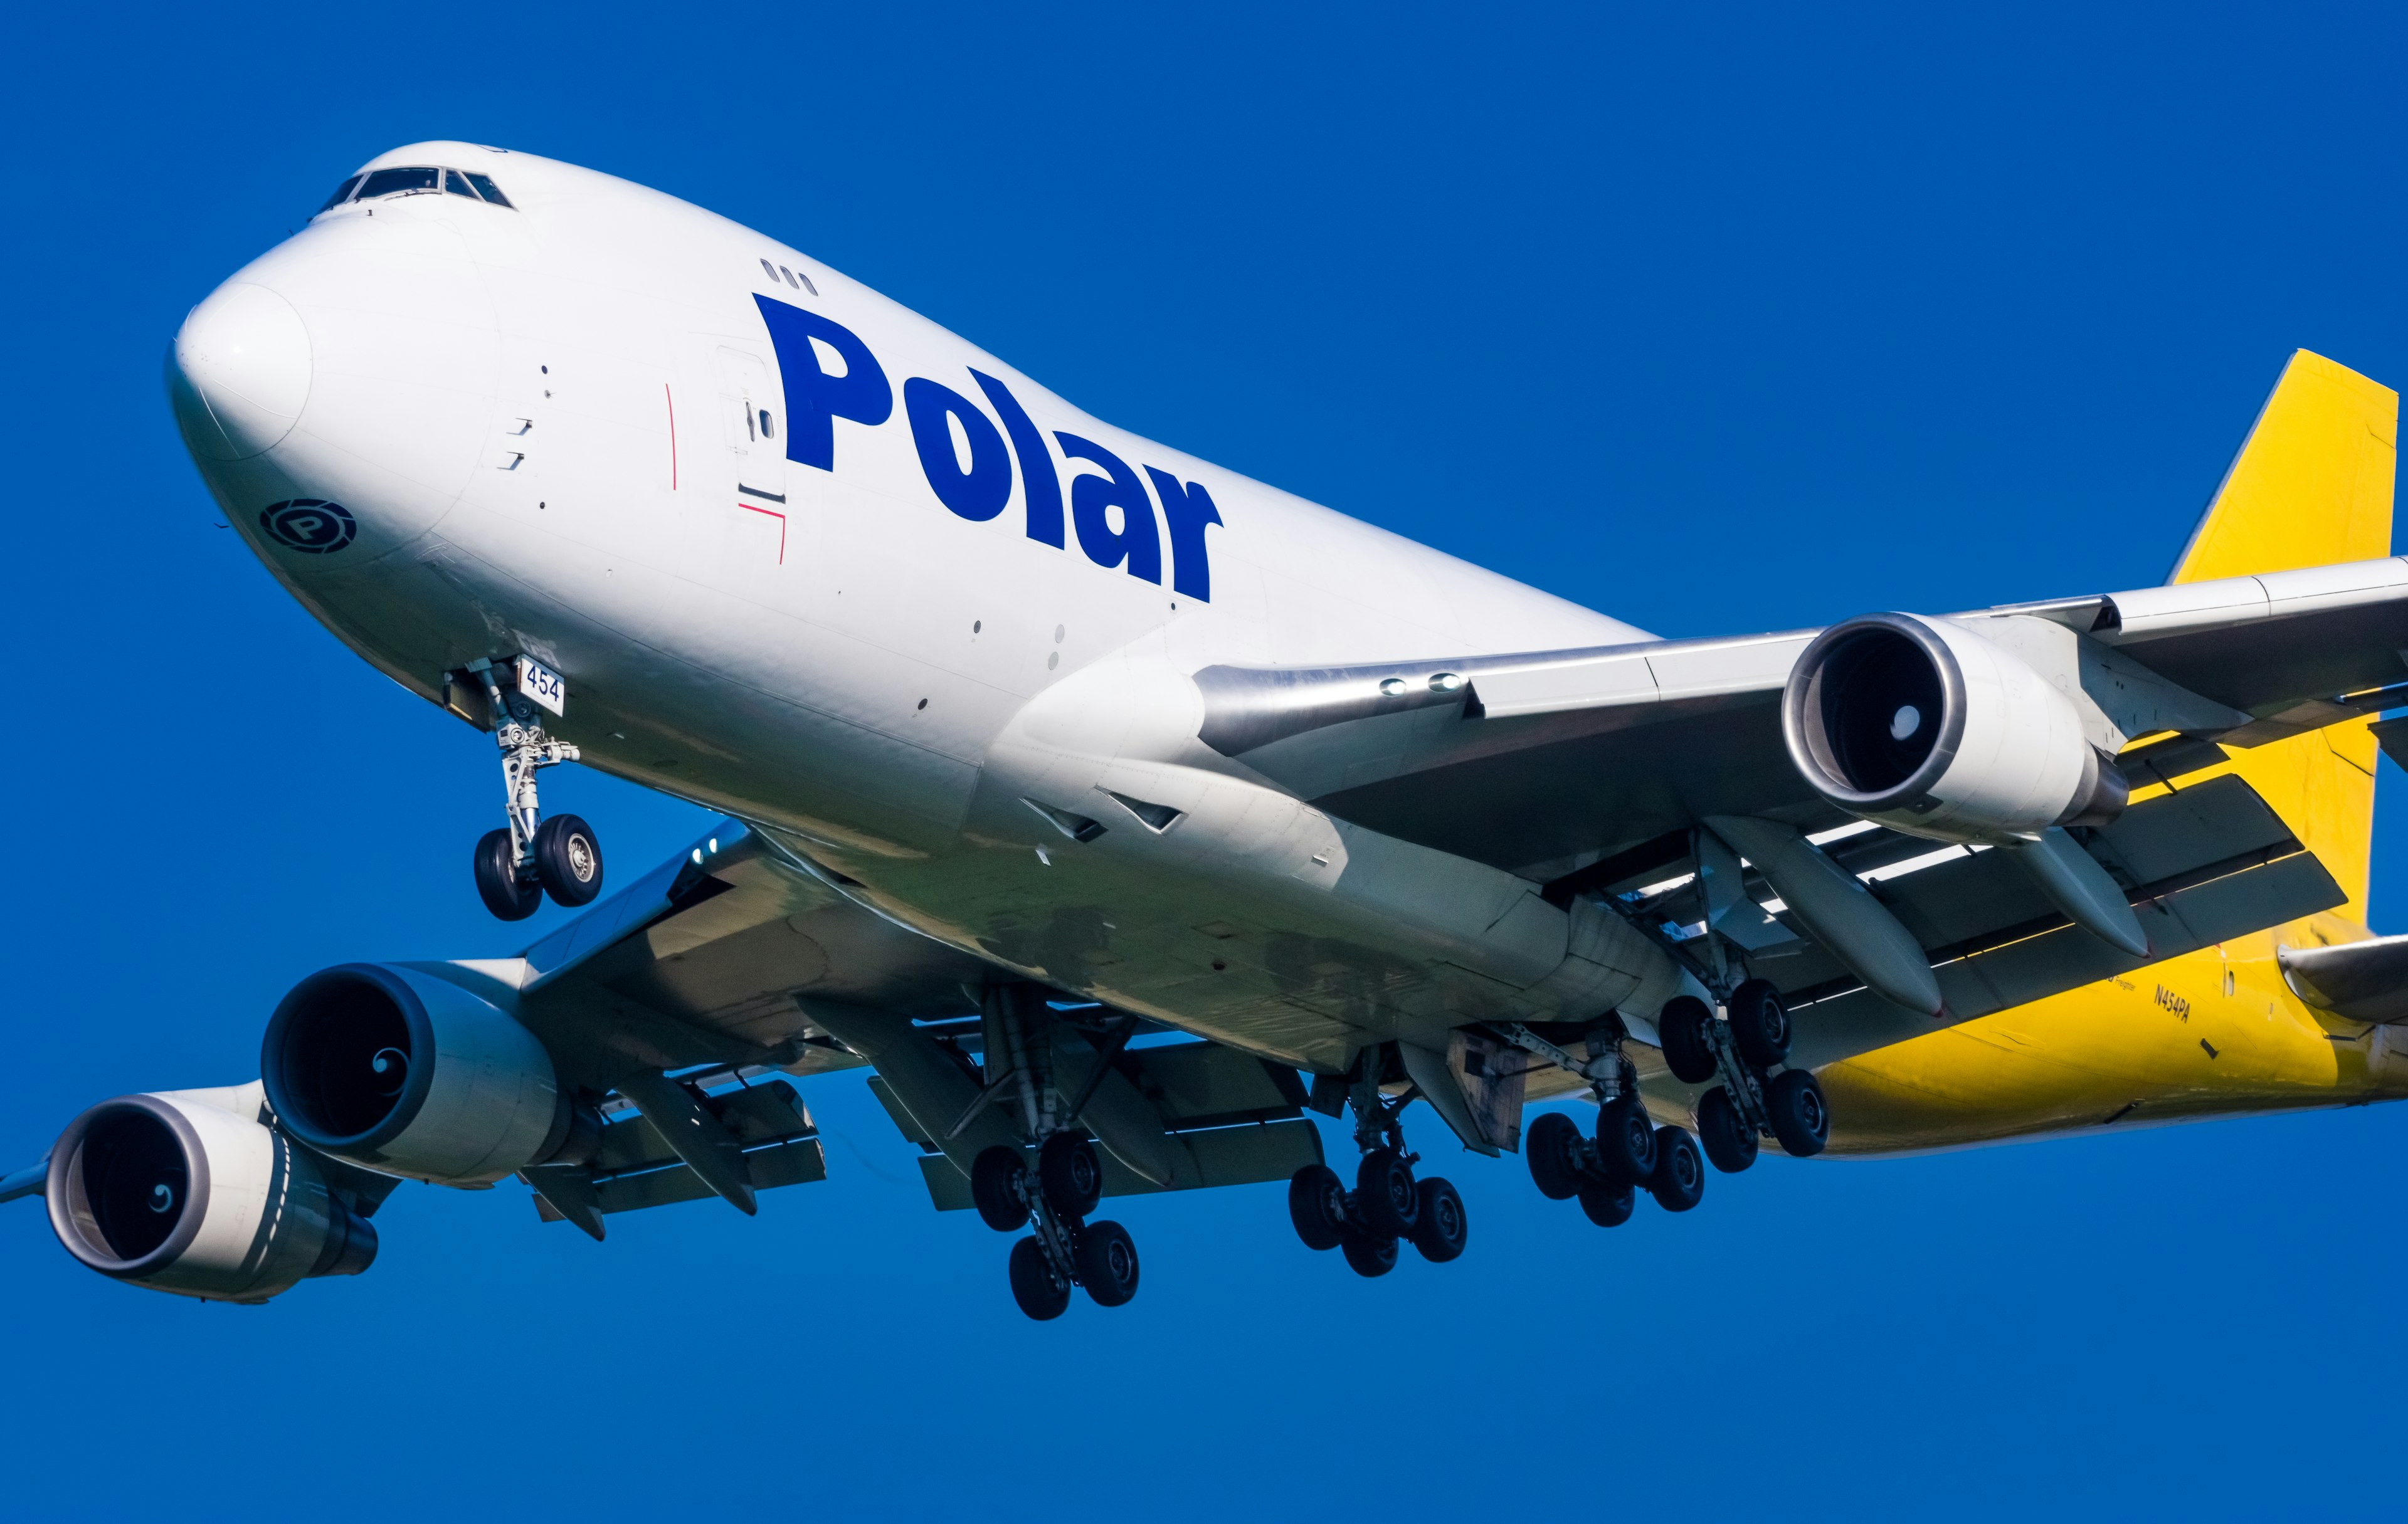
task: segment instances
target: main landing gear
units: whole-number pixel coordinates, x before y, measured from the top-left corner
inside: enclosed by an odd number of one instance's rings
[[[1033,1232],[1014,1243],[1007,1264],[1014,1302],[1032,1320],[1050,1320],[1066,1311],[1074,1287],[1083,1288],[1098,1306],[1121,1306],[1135,1297],[1139,1283],[1139,1258],[1129,1232],[1115,1220],[1084,1221],[1101,1199],[1103,1165],[1092,1143],[1072,1131],[1053,1132],[1039,1150],[1037,1170],[1029,1171],[1022,1151],[999,1145],[984,1149],[974,1161],[971,1183],[975,1209],[989,1227],[1007,1233],[1029,1225]]]
[[[1620,1051],[1619,1032],[1602,1028],[1589,1037],[1584,1061],[1517,1026],[1505,1033],[1510,1042],[1587,1080],[1600,1106],[1594,1138],[1585,1138],[1571,1118],[1560,1113],[1541,1113],[1526,1131],[1522,1145],[1534,1183],[1551,1200],[1577,1199],[1589,1220],[1602,1227],[1615,1227],[1631,1218],[1639,1190],[1646,1190],[1669,1212],[1685,1212],[1699,1204],[1706,1176],[1697,1144],[1679,1127],[1655,1125],[1641,1101],[1634,1069]]]
[[[1100,1202],[1105,1183],[1103,1159],[1073,1117],[1082,1096],[1066,1104],[1053,1084],[1050,1033],[1037,1030],[1022,990],[990,990],[988,1031],[1003,1042],[990,1044],[985,1059],[991,1079],[955,1128],[956,1133],[988,1104],[1016,1100],[1027,1132],[1039,1140],[1033,1171],[1023,1149],[997,1144],[980,1151],[970,1169],[973,1204],[983,1222],[999,1232],[1031,1232],[1013,1245],[1007,1263],[1013,1300],[1028,1317],[1041,1321],[1060,1317],[1068,1307],[1073,1288],[1083,1289],[1097,1306],[1113,1307],[1131,1302],[1139,1288],[1140,1260],[1130,1233],[1115,1220],[1086,1221]]]
[[[1719,1021],[1702,1001],[1684,995],[1667,1003],[1657,1018],[1664,1057],[1675,1078],[1693,1085],[1721,1079],[1699,1099],[1695,1117],[1707,1159],[1723,1173],[1739,1173],[1756,1161],[1761,1136],[1770,1135],[1792,1157],[1806,1158],[1822,1152],[1828,1142],[1829,1113],[1824,1094],[1811,1071],[1784,1068],[1790,1047],[1791,1024],[1773,985],[1753,978],[1733,988],[1725,1004],[1726,1018]]]
[[[1305,1246],[1315,1250],[1339,1249],[1350,1267],[1366,1278],[1385,1275],[1398,1263],[1400,1243],[1410,1242],[1425,1260],[1442,1263],[1459,1258],[1468,1243],[1468,1217],[1461,1196],[1451,1183],[1440,1176],[1417,1181],[1412,1169],[1420,1157],[1407,1151],[1398,1117],[1412,1094],[1392,1101],[1381,1094],[1376,1079],[1362,1076],[1376,1070],[1368,1053],[1347,1094],[1356,1118],[1355,1140],[1362,1153],[1353,1191],[1347,1189],[1338,1173],[1325,1164],[1306,1165],[1291,1177],[1288,1201],[1292,1224]]]
[[[578,747],[550,738],[543,729],[537,705],[515,688],[505,691],[498,679],[501,669],[481,659],[467,667],[468,676],[483,683],[501,756],[508,825],[486,833],[476,845],[473,874],[480,896],[491,913],[504,920],[521,920],[534,914],[546,892],[565,907],[586,905],[600,892],[604,862],[594,831],[572,813],[540,818],[536,774],[542,768],[579,759]]]

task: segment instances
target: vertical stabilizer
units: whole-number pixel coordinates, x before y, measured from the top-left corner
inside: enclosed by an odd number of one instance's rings
[[[2379,558],[2390,552],[2399,394],[2320,355],[2295,351],[2179,558],[2170,582],[2188,582]],[[2364,921],[2376,749],[2363,719],[2234,754],[2229,769],[2249,780],[2351,897],[2339,913]]]

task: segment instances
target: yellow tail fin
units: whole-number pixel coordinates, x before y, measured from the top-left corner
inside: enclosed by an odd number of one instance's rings
[[[2399,394],[2320,355],[2295,351],[2177,563],[2170,582],[2187,582],[2378,558],[2390,552]],[[2355,721],[2234,754],[2229,770],[2246,777],[2350,896],[2339,913],[2364,922],[2376,748],[2364,721]]]

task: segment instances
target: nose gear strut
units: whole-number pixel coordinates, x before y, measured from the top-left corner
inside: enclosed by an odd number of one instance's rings
[[[521,691],[516,680],[506,690],[501,677],[511,669],[482,658],[468,663],[464,675],[483,687],[502,764],[507,825],[487,833],[476,845],[473,874],[480,898],[494,917],[517,921],[534,914],[546,891],[560,904],[573,908],[589,903],[600,892],[604,866],[597,838],[582,819],[569,813],[541,818],[537,778],[539,769],[580,759],[579,748],[546,734],[537,703]],[[543,676],[556,685],[559,679],[546,671]]]

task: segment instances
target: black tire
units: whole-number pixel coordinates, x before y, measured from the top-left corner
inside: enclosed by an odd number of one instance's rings
[[[1523,1147],[1533,1182],[1544,1198],[1568,1201],[1579,1193],[1584,1170],[1582,1156],[1582,1139],[1576,1124],[1562,1113],[1547,1112],[1535,1118],[1523,1137]]]
[[[474,871],[477,890],[489,912],[504,921],[521,920],[534,914],[542,902],[541,886],[519,881],[510,831],[499,827],[480,838],[475,849]]]
[[[1346,1237],[1347,1224],[1343,1206],[1344,1191],[1340,1177],[1325,1164],[1311,1164],[1299,1169],[1291,1178],[1288,1198],[1291,1219],[1298,1237],[1308,1248],[1322,1252],[1339,1247]]]
[[[1078,1235],[1074,1255],[1081,1284],[1097,1305],[1109,1307],[1123,1305],[1132,1299],[1138,1290],[1140,1264],[1132,1238],[1117,1221],[1102,1220],[1087,1225]]]
[[[1584,1215],[1597,1226],[1607,1228],[1616,1227],[1628,1220],[1635,1207],[1635,1189],[1627,1185],[1614,1186],[1592,1180],[1582,1187],[1578,1198]]]
[[[1827,1147],[1830,1118],[1828,1103],[1813,1075],[1804,1070],[1790,1070],[1775,1077],[1767,1090],[1767,1107],[1772,1131],[1786,1153],[1797,1158],[1808,1158],[1819,1154]]]
[[[1599,1108],[1596,1148],[1598,1170],[1607,1183],[1619,1187],[1645,1186],[1654,1175],[1656,1160],[1655,1124],[1634,1096],[1626,1096]]]
[[[1358,1170],[1355,1209],[1361,1216],[1367,1232],[1377,1237],[1410,1238],[1418,1223],[1419,1195],[1412,1172],[1400,1155],[1388,1148],[1375,1148],[1365,1155]]]
[[[1440,1176],[1420,1181],[1418,1222],[1411,1241],[1426,1260],[1434,1262],[1449,1262],[1462,1255],[1468,1241],[1468,1216],[1459,1194],[1451,1183]]]
[[[1012,1297],[1021,1309],[1031,1320],[1045,1321],[1059,1317],[1068,1306],[1071,1288],[1054,1275],[1037,1239],[1032,1236],[1016,1241],[1010,1254],[1008,1270]]]
[[[1030,1212],[1020,1189],[1026,1167],[1019,1149],[997,1144],[985,1149],[973,1161],[970,1179],[974,1205],[982,1220],[994,1231],[1008,1232],[1016,1231],[1026,1223]]]
[[[1792,1038],[1789,1019],[1777,989],[1767,980],[1753,979],[1741,984],[1732,993],[1727,1006],[1731,1035],[1741,1058],[1757,1069],[1770,1069],[1785,1061]]]
[[[1398,1245],[1396,1239],[1384,1237],[1367,1238],[1359,1234],[1349,1234],[1340,1246],[1345,1261],[1359,1275],[1369,1278],[1384,1275],[1396,1267],[1398,1257]]]
[[[1697,1206],[1701,1199],[1705,1184],[1705,1165],[1695,1142],[1684,1129],[1669,1126],[1656,1130],[1656,1165],[1647,1188],[1662,1208],[1669,1212],[1685,1212]]]
[[[595,899],[603,885],[603,862],[597,839],[588,824],[572,813],[548,817],[538,824],[532,842],[537,876],[542,889],[558,904],[566,907],[582,906]]]
[[[1726,1089],[1717,1086],[1701,1097],[1697,1112],[1698,1140],[1707,1161],[1721,1173],[1735,1174],[1747,1170],[1758,1157],[1760,1140],[1754,1127],[1748,1124]]]
[[[1699,1084],[1714,1078],[1718,1066],[1711,1034],[1711,1025],[1714,1018],[1704,1003],[1691,996],[1680,996],[1667,1003],[1658,1015],[1657,1023],[1663,1055],[1673,1076],[1684,1083]]]
[[[1086,1139],[1073,1132],[1058,1132],[1045,1140],[1039,1153],[1038,1174],[1046,1200],[1055,1212],[1067,1217],[1082,1218],[1094,1208],[1102,1196],[1103,1172],[1099,1155]]]

